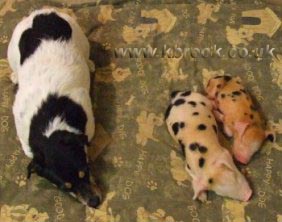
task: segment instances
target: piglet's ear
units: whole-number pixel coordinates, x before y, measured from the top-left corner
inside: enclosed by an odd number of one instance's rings
[[[237,77],[236,75],[235,80],[241,82],[242,80],[238,75]]]
[[[208,93],[208,98],[211,99],[215,99],[216,97],[216,95],[218,91],[218,90],[215,86],[211,88],[210,89]]]
[[[233,171],[235,166],[231,155],[229,152],[230,151],[224,150],[218,157],[215,162],[214,164],[218,165],[216,166],[218,167],[222,167],[231,171]]]
[[[231,172],[233,172],[234,171],[232,165],[227,161],[223,161],[220,165],[221,169],[227,170]]]
[[[271,141],[272,143],[276,141],[276,136],[274,132],[275,131],[268,130],[266,131],[265,132],[265,139]]]
[[[239,121],[241,122],[236,122],[234,126],[234,127],[238,133],[239,134],[239,138],[242,138],[243,135],[250,124],[249,122],[243,122]]]

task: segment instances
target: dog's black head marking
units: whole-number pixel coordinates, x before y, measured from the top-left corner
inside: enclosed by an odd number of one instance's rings
[[[45,178],[56,185],[63,190],[74,194],[80,200],[84,203],[95,207],[93,203],[99,203],[97,199],[100,194],[97,187],[90,185],[91,180],[90,171],[88,165],[87,156],[85,149],[88,144],[88,138],[85,134],[85,128],[87,121],[87,116],[82,106],[76,103],[66,96],[50,95],[42,103],[36,114],[32,117],[30,128],[29,143],[33,153],[34,157],[28,167],[28,177],[30,177],[31,173],[35,173]],[[56,129],[47,136],[46,131],[51,123],[58,116],[64,123],[77,131],[76,133],[64,130]]]
[[[70,39],[72,34],[72,29],[68,22],[59,16],[54,12],[47,14],[39,14],[34,17],[32,27],[28,29],[23,32],[19,42],[19,48],[21,57],[20,59],[20,63],[23,64],[25,60],[33,54],[40,45],[42,40],[43,39],[50,40],[48,39],[66,41]]]

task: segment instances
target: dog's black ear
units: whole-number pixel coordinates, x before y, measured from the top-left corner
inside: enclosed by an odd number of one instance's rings
[[[57,144],[72,145],[76,145],[80,146],[89,145],[88,141],[88,137],[84,134],[77,134],[64,130],[57,130],[57,131],[53,133],[49,139],[48,143],[49,145],[47,146],[56,146]]]
[[[63,142],[66,144],[73,145],[71,144],[76,144],[80,146],[89,145],[88,141],[88,137],[86,135],[82,134],[76,134],[68,132],[66,132],[65,134],[64,132],[63,138]]]
[[[65,185],[64,181],[60,178],[51,170],[43,165],[42,165],[34,159],[29,163],[29,164],[27,168],[28,172],[27,175],[27,179],[30,179],[31,174],[34,173],[35,173],[40,176],[45,178],[53,183],[59,187],[59,188],[64,189],[65,189]]]
[[[77,139],[80,145],[84,146],[85,145],[90,145],[88,141],[88,137],[86,135],[82,134],[78,135],[77,134]]]

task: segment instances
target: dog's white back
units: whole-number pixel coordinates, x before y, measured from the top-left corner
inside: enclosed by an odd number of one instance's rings
[[[52,9],[44,9],[33,12],[30,16],[23,19],[17,26],[14,32],[8,48],[8,59],[14,73],[11,78],[14,83],[18,83],[18,89],[15,100],[13,110],[17,132],[19,138],[26,155],[33,158],[29,142],[30,126],[31,120],[47,97],[51,94],[55,94],[59,96],[66,96],[82,107],[86,114],[87,118],[85,132],[89,140],[93,137],[94,131],[94,119],[92,111],[91,101],[89,96],[90,82],[89,70],[87,64],[89,56],[89,44],[87,39],[80,28],[77,24],[74,19],[67,15],[59,13]],[[36,15],[54,12],[60,17],[67,21],[71,27],[72,31],[71,38],[67,41],[47,39],[43,39],[37,49],[21,64],[21,56],[19,48],[19,42],[24,31],[32,27],[32,21]],[[66,130],[79,134],[79,130],[74,127],[68,125],[61,116],[56,116],[48,125],[45,130],[48,137],[55,129]]]

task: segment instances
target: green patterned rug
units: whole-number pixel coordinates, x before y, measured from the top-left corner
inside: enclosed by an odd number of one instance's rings
[[[220,222],[282,222],[282,172],[281,168],[282,154],[282,33],[281,27],[282,7],[277,4],[268,4],[261,0],[199,1],[188,0],[130,1],[99,0],[95,1],[85,0],[1,0],[0,6],[0,222],[166,222]],[[54,6],[76,17],[88,37],[92,47],[91,58],[96,62],[96,71],[93,75],[92,95],[96,120],[98,124],[96,139],[91,149],[92,168],[103,190],[104,201],[101,207],[96,210],[85,207],[68,195],[55,188],[47,181],[34,175],[28,182],[26,178],[26,167],[29,161],[24,155],[16,136],[12,113],[15,88],[8,78],[11,72],[6,59],[7,46],[13,30],[22,17],[32,11],[47,6]],[[258,100],[271,127],[277,131],[277,143],[266,143],[249,165],[241,168],[249,175],[255,194],[249,203],[244,203],[222,198],[211,193],[208,203],[203,204],[192,200],[193,193],[189,178],[184,169],[184,160],[178,147],[173,141],[168,133],[163,119],[171,91],[189,89],[201,91],[207,80],[218,73],[223,74],[239,75],[247,88]],[[150,46],[161,51],[165,44],[168,47],[221,47],[226,54],[231,47],[247,47],[250,51],[250,57],[240,58],[238,54],[235,58],[223,57],[194,58],[188,55],[177,58],[163,58],[161,54],[154,58],[116,58],[113,51],[117,48],[133,47],[140,48]],[[262,58],[256,58],[251,50],[268,46],[275,48],[275,57],[267,55]],[[229,148],[231,142],[222,137],[222,138]]]

